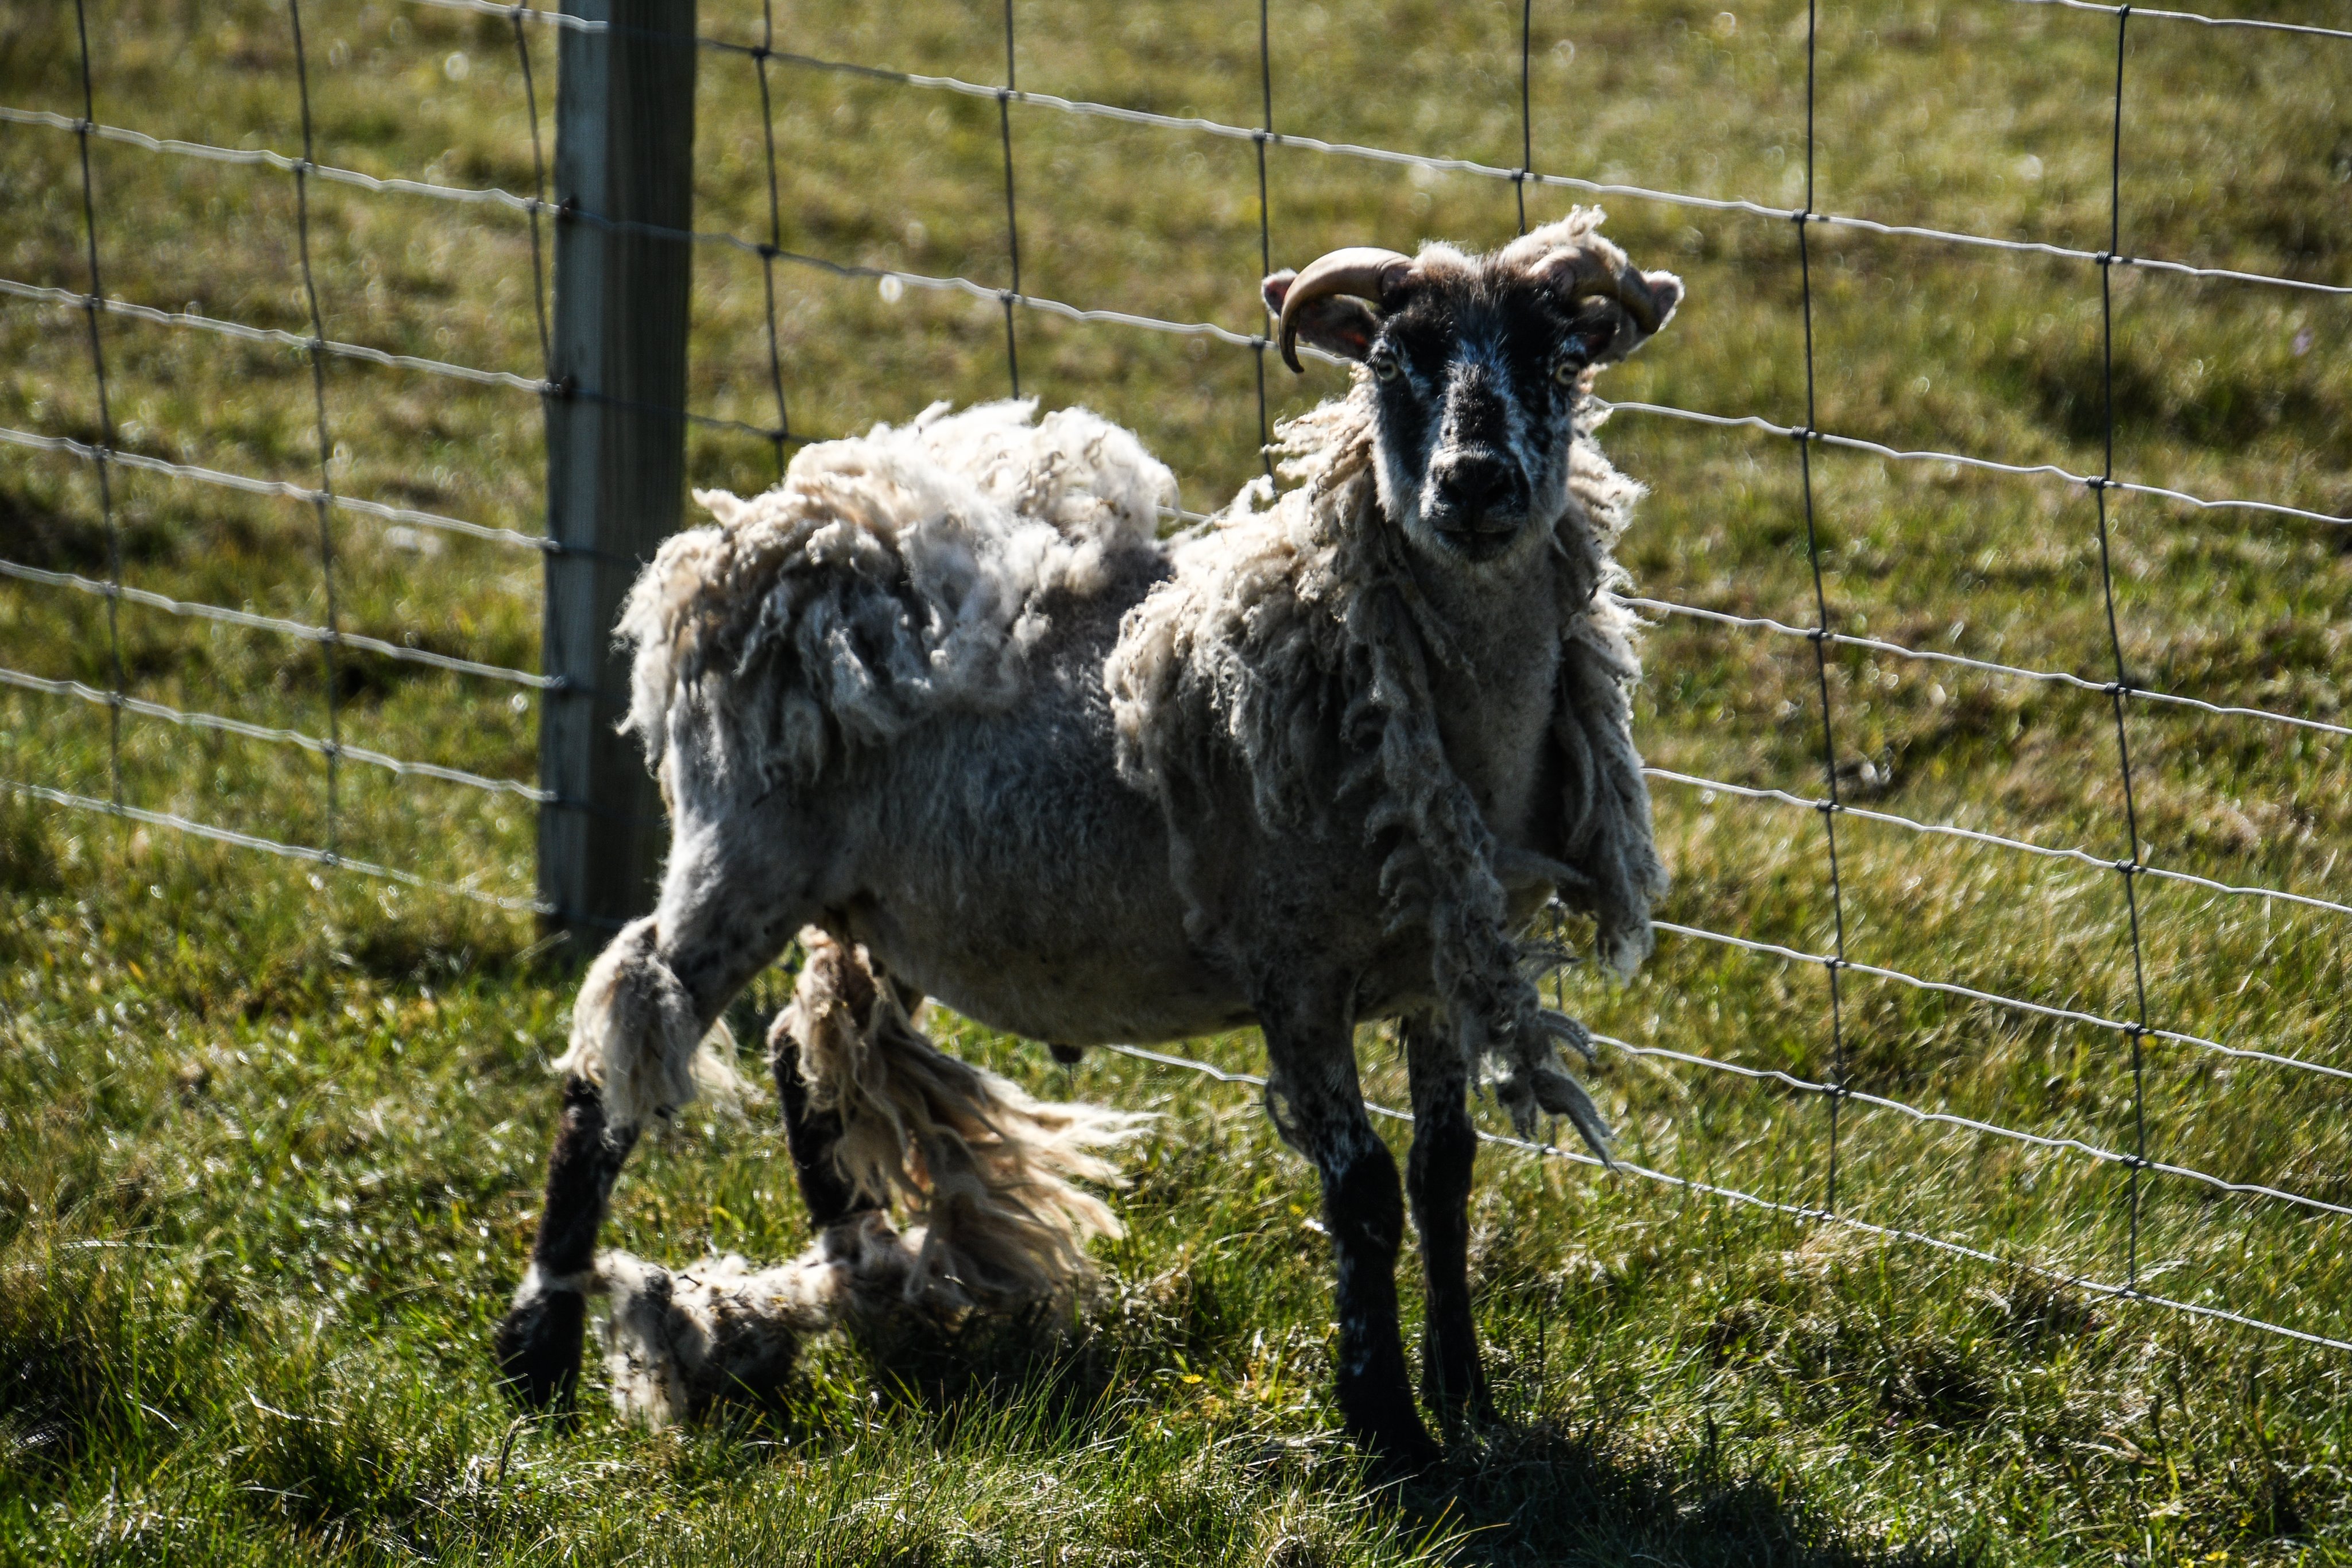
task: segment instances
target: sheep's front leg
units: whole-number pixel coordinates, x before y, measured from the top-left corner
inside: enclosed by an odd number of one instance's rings
[[[1424,1468],[1438,1457],[1413,1401],[1401,1336],[1393,1273],[1404,1220],[1395,1161],[1370,1125],[1362,1103],[1345,988],[1332,988],[1337,993],[1303,1007],[1288,999],[1260,1007],[1272,1070],[1267,1093],[1269,1112],[1280,1134],[1318,1166],[1335,1262],[1339,1344],[1336,1395],[1345,1426],[1381,1467],[1393,1474]]]
[[[1423,1393],[1449,1435],[1468,1420],[1491,1421],[1493,1413],[1478,1348],[1467,1281],[1467,1209],[1477,1139],[1467,1109],[1467,1071],[1458,1042],[1426,1017],[1402,1023],[1415,1124],[1406,1178],[1422,1252],[1425,1286]]]
[[[570,1403],[578,1382],[586,1315],[585,1294],[593,1270],[596,1239],[619,1173],[636,1138],[636,1128],[609,1126],[601,1094],[594,1084],[575,1076],[564,1083],[562,1111],[549,1163],[545,1199],[528,1273],[493,1341],[498,1364],[509,1386],[531,1407]]]

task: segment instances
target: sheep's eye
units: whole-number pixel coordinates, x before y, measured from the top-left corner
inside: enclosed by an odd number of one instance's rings
[[[1589,364],[1589,360],[1579,344],[1571,344],[1561,350],[1555,359],[1552,370],[1552,378],[1556,383],[1563,387],[1573,387]]]
[[[1402,374],[1402,366],[1394,351],[1383,344],[1370,355],[1367,361],[1368,367],[1374,379],[1382,382],[1393,382]]]

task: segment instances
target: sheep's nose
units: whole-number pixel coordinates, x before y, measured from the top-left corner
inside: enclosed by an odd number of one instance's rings
[[[1448,465],[1438,477],[1437,498],[1441,507],[1458,527],[1475,529],[1516,524],[1517,477],[1511,466],[1496,456],[1467,457]]]

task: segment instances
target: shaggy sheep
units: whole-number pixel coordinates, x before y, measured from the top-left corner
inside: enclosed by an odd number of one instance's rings
[[[497,1339],[505,1375],[534,1404],[570,1396],[591,1293],[615,1297],[606,1338],[616,1400],[659,1418],[782,1373],[799,1336],[851,1315],[916,1306],[942,1314],[1064,1299],[1086,1275],[1085,1242],[1118,1222],[1079,1183],[1113,1181],[1108,1154],[1137,1119],[1090,1106],[1047,1104],[934,1050],[913,1021],[926,996],[1000,1029],[1056,1045],[1172,1040],[1255,1022],[1266,1038],[1274,1125],[1318,1167],[1338,1272],[1338,1406],[1376,1459],[1407,1468],[1434,1451],[1409,1386],[1392,1277],[1404,1219],[1394,1163],[1365,1117],[1352,1047],[1357,1023],[1398,1019],[1417,1122],[1406,1176],[1427,1274],[1423,1391],[1447,1430],[1487,1409],[1466,1284],[1466,1201],[1475,1143],[1465,1096],[1483,1074],[1521,1126],[1562,1113],[1599,1149],[1606,1129],[1555,1049],[1591,1050],[1580,1026],[1540,1007],[1517,933],[1553,894],[1595,918],[1599,958],[1621,973],[1645,956],[1661,872],[1629,713],[1637,663],[1611,550],[1639,493],[1590,440],[1591,379],[1664,325],[1682,296],[1678,279],[1633,268],[1586,210],[1487,255],[1342,250],[1264,284],[1290,365],[1299,339],[1359,363],[1351,391],[1283,427],[1284,493],[1255,485],[1207,528],[1162,543],[1155,525],[1174,485],[1131,435],[1087,413],[1003,402],[805,449],[764,497],[701,496],[717,522],[668,541],[635,587],[619,632],[635,652],[632,715],[669,805],[674,835],[658,912],[625,928],[587,975],[574,1012],[562,1116],[532,1264]],[[730,1258],[676,1274],[593,1247],[613,1183],[640,1128],[729,1071],[702,1043],[730,998],[798,934],[809,958],[770,1042],[795,1170],[822,1239],[799,1261],[762,1272]]]

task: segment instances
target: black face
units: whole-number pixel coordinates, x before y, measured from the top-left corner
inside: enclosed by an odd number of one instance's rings
[[[1610,347],[1622,316],[1617,306],[1597,299],[1564,305],[1555,289],[1522,277],[1480,267],[1421,278],[1381,322],[1366,358],[1377,411],[1382,503],[1391,517],[1423,548],[1476,564],[1497,561],[1544,531],[1565,506],[1570,446],[1586,372]]]

